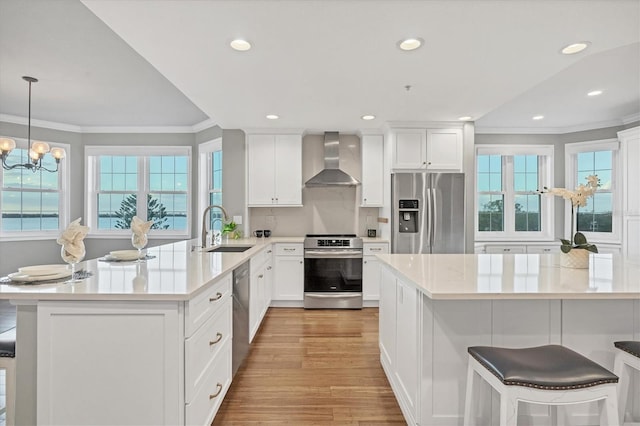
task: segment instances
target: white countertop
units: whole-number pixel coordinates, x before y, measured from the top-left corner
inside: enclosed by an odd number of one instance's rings
[[[189,300],[271,243],[302,243],[305,237],[273,237],[269,238],[250,238],[230,241],[224,245],[252,245],[252,249],[239,253],[206,253],[197,248],[192,251],[192,247],[199,244],[199,240],[188,240],[146,249],[148,255],[156,257],[140,263],[132,262],[106,262],[95,259],[82,262],[77,265],[77,271],[82,269],[92,272],[92,276],[77,283],[37,284],[24,284],[20,285],[0,284],[0,299],[65,300],[112,300],[116,301],[135,300],[176,301]]]
[[[561,267],[559,263],[559,254],[439,254],[427,255],[405,254],[378,254],[378,258],[394,270],[409,283],[413,283],[419,290],[432,299],[573,299],[640,299],[640,261],[609,254],[591,254],[589,269],[576,269]]]

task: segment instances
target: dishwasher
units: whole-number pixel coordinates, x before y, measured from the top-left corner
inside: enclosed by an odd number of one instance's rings
[[[232,377],[234,376],[247,355],[249,350],[249,325],[250,275],[249,260],[233,269],[233,287],[232,291],[233,309],[233,327],[232,350]]]

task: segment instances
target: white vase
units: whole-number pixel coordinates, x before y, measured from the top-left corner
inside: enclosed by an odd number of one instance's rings
[[[590,252],[585,249],[578,249],[574,248],[567,253],[560,253],[560,263],[562,267],[581,269],[585,269],[589,267],[589,256]]]

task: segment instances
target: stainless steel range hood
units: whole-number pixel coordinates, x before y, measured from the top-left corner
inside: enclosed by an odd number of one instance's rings
[[[345,172],[339,169],[339,132],[325,132],[324,137],[324,169],[306,182],[305,185],[308,187],[345,186],[355,186],[361,183],[359,181]]]

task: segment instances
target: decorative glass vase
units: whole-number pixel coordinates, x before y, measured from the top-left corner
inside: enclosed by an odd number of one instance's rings
[[[142,249],[147,245],[148,239],[146,234],[137,234],[133,233],[131,237],[133,247],[137,249],[138,253],[136,261],[139,263],[144,261],[143,258]]]
[[[73,255],[67,251],[63,245],[61,248],[61,256],[63,261],[71,265],[71,274],[70,278],[65,282],[72,283],[79,282],[80,280],[75,278],[76,270],[76,264],[83,260],[86,253],[86,251],[82,243],[81,252],[76,255]]]
[[[560,253],[560,263],[562,267],[572,268],[579,269],[587,269],[589,266],[589,256],[590,252],[586,249],[574,248],[567,253]]]

